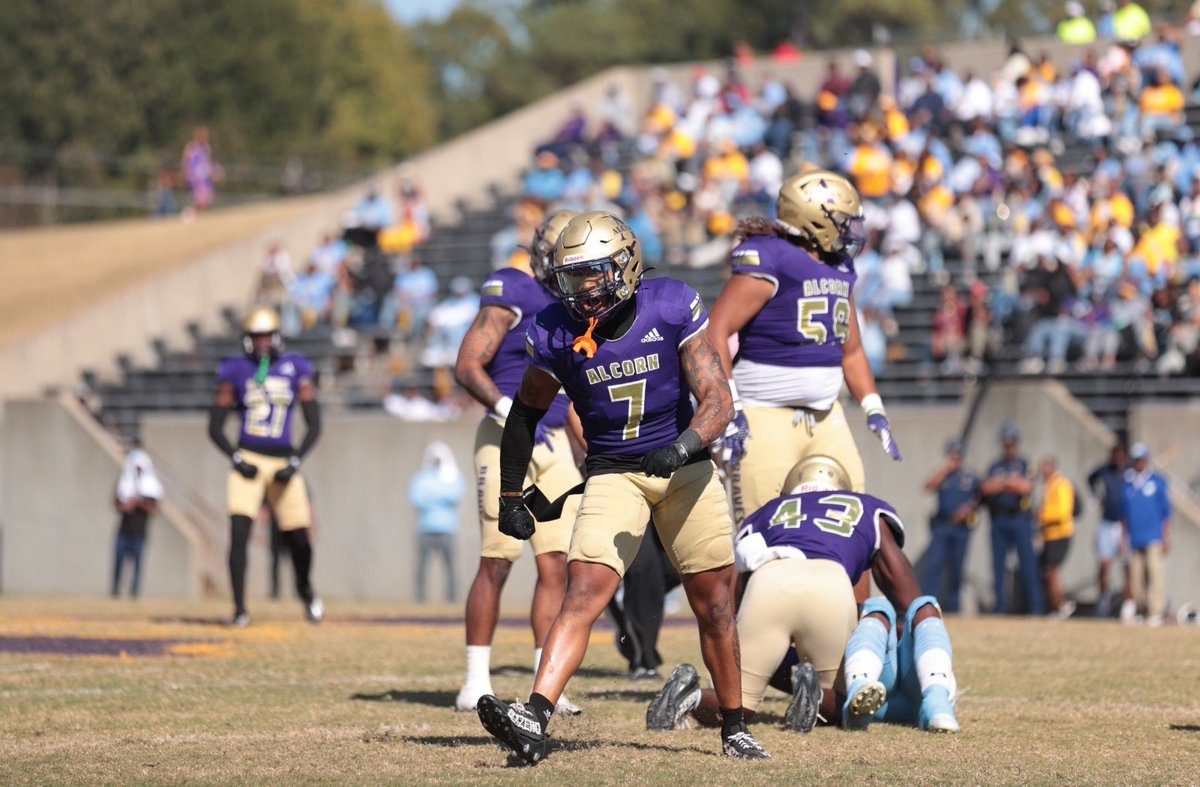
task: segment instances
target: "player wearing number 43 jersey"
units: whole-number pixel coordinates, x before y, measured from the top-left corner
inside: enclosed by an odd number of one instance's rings
[[[905,535],[898,513],[885,501],[846,489],[850,482],[841,466],[829,457],[817,456],[801,461],[784,480],[785,493],[748,516],[737,535],[735,550],[741,596],[737,627],[742,648],[743,706],[756,710],[769,684],[786,690],[794,696],[784,718],[788,727],[807,733],[820,715],[849,729],[864,729],[872,719],[919,725],[933,731],[958,732],[953,706],[956,690],[949,639],[935,598],[921,595],[913,568],[901,549]],[[712,723],[714,698],[689,680],[691,673],[682,665],[649,709],[647,719],[650,729],[673,729],[690,709],[701,722]],[[885,597],[867,600],[859,623],[852,583],[869,568]],[[907,611],[903,637],[897,638],[896,607]]]
[[[465,389],[489,411],[477,428],[475,447],[476,490],[481,529],[480,563],[466,604],[466,644],[467,678],[456,698],[456,710],[475,711],[479,697],[492,693],[490,670],[491,646],[499,614],[500,597],[513,563],[521,556],[525,544],[499,530],[500,444],[502,429],[526,367],[525,336],[536,315],[556,300],[548,287],[548,274],[555,241],[574,213],[562,209],[548,214],[534,232],[530,261],[533,276],[513,267],[494,272],[482,285],[480,313],[462,342],[456,365],[456,378]],[[544,642],[565,593],[567,552],[578,498],[570,497],[558,519],[543,523],[530,541],[538,574],[530,615],[534,638],[534,671],[540,660]],[[581,481],[566,428],[571,420],[570,404],[565,395],[558,395],[540,423],[526,481],[554,499]],[[579,710],[563,696],[559,698],[559,709],[578,714]]]
[[[856,190],[845,178],[828,171],[814,171],[789,178],[781,186],[775,223],[762,218],[745,219],[738,227],[739,243],[732,252],[732,274],[712,310],[710,333],[732,380],[737,414],[725,437],[737,521],[778,495],[790,467],[808,455],[829,455],[847,469],[853,490],[864,491],[863,466],[838,399],[844,381],[866,412],[868,426],[895,460],[901,459],[861,343],[852,290],[856,279],[852,261],[862,245],[861,203]],[[737,356],[730,358],[729,339],[738,336]]]
[[[243,354],[226,358],[219,367],[217,391],[209,420],[209,437],[232,462],[227,485],[231,530],[229,566],[235,608],[232,626],[245,627],[250,621],[245,604],[245,577],[248,541],[253,520],[265,501],[271,505],[293,561],[296,585],[310,623],[320,622],[324,614],[323,602],[315,595],[309,579],[312,556],[310,539],[311,507],[304,478],[297,472],[300,464],[320,435],[320,417],[311,362],[301,354],[284,352],[279,317],[272,309],[262,307],[252,310],[243,323]],[[298,403],[308,429],[299,447],[293,447],[291,421]],[[232,445],[223,431],[228,414],[236,409],[241,419],[237,446]]]
[[[553,282],[560,301],[539,313],[528,333],[529,364],[505,425],[501,446],[500,531],[525,539],[537,531],[521,494],[538,424],[561,386],[575,405],[587,445],[588,477],[570,541],[567,594],[550,632],[528,704],[507,704],[490,695],[480,698],[478,712],[486,729],[519,756],[534,763],[546,756],[546,728],[562,690],[583,660],[592,628],[636,555],[651,516],[667,553],[680,574],[700,630],[700,647],[712,677],[722,720],[722,749],[726,755],[744,759],[768,759],[743,724],[732,598],[732,525],[723,491],[707,448],[725,429],[733,412],[728,382],[706,331],[707,317],[699,296],[684,283],[666,278],[643,281],[640,243],[626,223],[609,212],[590,212],[575,216],[561,233],[554,252]],[[689,391],[699,403],[693,411]]]

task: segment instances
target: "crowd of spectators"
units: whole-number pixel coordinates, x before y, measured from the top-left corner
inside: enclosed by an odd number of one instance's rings
[[[687,81],[656,68],[646,109],[640,113],[616,82],[595,105],[573,107],[558,129],[534,147],[509,224],[491,238],[491,265],[526,267],[532,231],[550,208],[622,212],[638,234],[647,266],[710,266],[725,262],[739,217],[771,213],[783,178],[804,168],[827,167],[850,175],[863,197],[869,240],[857,260],[856,296],[863,342],[875,371],[908,356],[923,377],[977,374],[995,360],[1019,361],[1024,373],[1111,371],[1123,360],[1139,373],[1200,374],[1200,151],[1183,110],[1198,89],[1186,73],[1180,45],[1200,24],[1152,27],[1138,4],[1121,0],[1092,21],[1076,3],[1067,3],[1058,37],[1081,44],[1069,62],[1015,46],[994,74],[952,67],[929,45],[885,79],[884,64],[863,49],[854,53],[849,70],[831,58],[814,84],[792,85],[768,66],[747,75],[756,55],[743,44],[721,69],[695,68]],[[406,366],[446,370],[478,306],[474,281],[443,281],[420,261],[420,248],[432,232],[425,202],[410,170],[389,192],[371,189],[297,269],[278,248],[264,255],[260,299],[280,306],[289,334],[320,324],[385,333],[411,350]],[[926,347],[918,352],[903,310],[932,308],[934,316]],[[782,68],[795,57],[782,50],[769,57]],[[939,287],[932,304],[924,281]]]
[[[1197,92],[1185,71],[1180,47],[1191,26],[1153,28],[1140,5],[1122,0],[1093,23],[1071,2],[1065,10],[1066,35],[1087,44],[1066,64],[1015,45],[995,74],[952,69],[931,46],[905,64],[890,87],[880,79],[881,65],[866,51],[855,52],[852,74],[830,60],[819,84],[799,89],[767,70],[753,88],[742,72],[755,56],[743,46],[720,73],[697,67],[685,91],[661,69],[654,72],[649,109],[633,124],[628,101],[614,84],[592,119],[576,108],[551,138],[536,146],[511,226],[493,238],[493,264],[522,264],[522,246],[547,207],[622,210],[640,236],[648,263],[704,266],[724,261],[738,217],[772,213],[774,196],[784,177],[805,167],[825,167],[850,174],[863,197],[870,240],[857,262],[859,314],[870,360],[877,370],[905,354],[895,311],[914,303],[913,275],[926,274],[942,288],[923,366],[928,373],[974,374],[1012,347],[1024,373],[1063,373],[1072,359],[1079,371],[1112,370],[1121,359],[1161,374],[1200,374],[1200,150],[1184,117],[1185,102]]]

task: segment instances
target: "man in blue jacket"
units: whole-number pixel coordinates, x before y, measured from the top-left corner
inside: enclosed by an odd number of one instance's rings
[[[1165,556],[1169,549],[1171,505],[1166,479],[1150,468],[1149,451],[1145,444],[1137,443],[1129,451],[1134,466],[1126,473],[1123,491],[1125,510],[1125,527],[1131,552],[1131,583],[1136,604],[1145,607],[1147,624],[1153,627],[1162,626],[1166,603],[1165,578]]]

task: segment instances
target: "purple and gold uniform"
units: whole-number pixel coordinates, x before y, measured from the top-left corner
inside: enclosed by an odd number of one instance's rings
[[[847,470],[853,489],[861,491],[865,483],[863,466],[838,398],[844,382],[842,365],[844,345],[850,333],[851,295],[856,277],[849,258],[837,266],[823,263],[801,247],[777,236],[752,236],[732,251],[732,272],[767,281],[775,288],[772,297],[740,330],[733,374],[751,432],[740,466],[731,472],[735,518],[740,522],[744,516],[780,494],[788,470],[804,457],[821,454],[834,458]]]
[[[585,333],[586,326],[574,319],[564,306],[556,304],[541,312],[527,333],[529,363],[555,377],[575,405],[587,440],[589,476],[572,537],[569,559],[604,564],[623,575],[635,556],[651,513],[670,558],[681,573],[692,573],[730,565],[732,527],[723,491],[707,452],[700,452],[668,479],[650,477],[637,470],[639,458],[650,450],[671,444],[687,428],[694,413],[679,350],[705,330],[708,318],[699,295],[685,283],[667,278],[644,280],[637,297],[635,319],[622,336],[610,340],[597,336],[593,358],[572,349],[576,339]]]
[[[515,397],[526,367],[525,336],[536,315],[544,308],[558,301],[536,280],[517,268],[507,268],[492,273],[482,286],[480,305],[505,308],[518,318],[503,339],[493,358],[483,367],[503,396]],[[500,443],[504,422],[489,414],[482,419],[476,434],[475,457],[477,500],[482,530],[481,556],[516,561],[523,550],[523,542],[500,533],[498,528],[500,475]],[[570,403],[566,396],[560,394],[541,422],[551,430],[551,447],[540,443],[535,448],[525,486],[536,483],[552,500],[581,481],[564,428]],[[578,498],[570,497],[564,507],[563,515],[557,520],[540,524],[531,541],[534,555],[567,551]]]
[[[296,353],[285,352],[272,359],[265,378],[258,383],[259,362],[245,355],[231,356],[221,362],[218,373],[218,383],[229,383],[233,388],[240,421],[238,447],[246,462],[259,468],[256,477],[248,480],[233,470],[228,475],[227,492],[230,515],[256,518],[265,498],[275,512],[281,530],[290,530],[309,526],[312,520],[305,480],[297,473],[287,485],[273,481],[275,473],[285,467],[295,450],[292,444],[292,418],[302,381],[313,381],[313,366],[308,358]]]
[[[852,585],[870,565],[880,545],[881,527],[890,527],[901,546],[904,539],[903,523],[891,505],[869,495],[843,491],[816,491],[776,498],[747,517],[734,540],[737,571],[750,574],[738,616],[738,631],[741,644],[743,702],[746,708],[756,709],[770,680],[793,644],[799,656],[814,663],[823,689],[834,688],[847,643],[859,617]]]

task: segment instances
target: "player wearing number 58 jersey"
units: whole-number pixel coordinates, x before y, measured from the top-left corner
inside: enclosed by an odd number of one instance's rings
[[[226,485],[231,525],[229,565],[235,609],[232,625],[244,628],[250,621],[245,604],[245,577],[248,543],[252,522],[266,500],[272,509],[292,557],[297,591],[304,604],[308,620],[319,623],[324,614],[323,604],[315,595],[309,579],[312,555],[309,531],[312,522],[310,502],[304,478],[298,472],[299,464],[316,442],[321,430],[312,363],[299,353],[284,352],[279,317],[272,309],[262,307],[252,310],[243,323],[243,354],[224,359],[219,368],[217,390],[209,421],[209,437],[233,462]],[[291,417],[298,404],[308,429],[299,447],[293,447]],[[223,429],[229,414],[236,409],[240,422],[237,445],[231,444]]]
[[[838,399],[844,381],[866,412],[868,425],[895,460],[901,459],[861,343],[852,290],[856,279],[852,262],[861,245],[861,200],[847,179],[823,170],[790,177],[780,188],[776,222],[761,218],[745,219],[738,227],[740,242],[732,252],[732,274],[712,310],[710,330],[713,341],[733,382],[737,414],[726,436],[735,513],[737,521],[780,494],[782,481],[794,464],[812,454],[831,456],[848,471],[853,491],[864,490],[863,466]],[[738,336],[737,356],[730,357],[729,338]]]
[[[746,759],[768,759],[743,725],[731,591],[733,578],[732,525],[723,491],[707,448],[725,429],[733,412],[728,382],[706,330],[707,316],[699,296],[685,283],[666,278],[643,281],[640,243],[628,225],[612,213],[598,211],[576,215],[563,230],[555,247],[552,275],[559,301],[539,313],[527,336],[529,362],[501,439],[500,531],[527,539],[536,531],[521,488],[533,450],[536,428],[561,386],[575,405],[586,441],[588,478],[571,536],[566,596],[549,634],[528,704],[507,704],[490,695],[480,698],[478,712],[486,729],[518,755],[534,763],[546,755],[545,730],[562,690],[583,660],[593,624],[605,608],[637,552],[647,524],[652,519],[666,551],[679,572],[700,629],[700,644],[722,711],[722,748],[726,755]],[[699,403],[693,410],[689,391]]]

